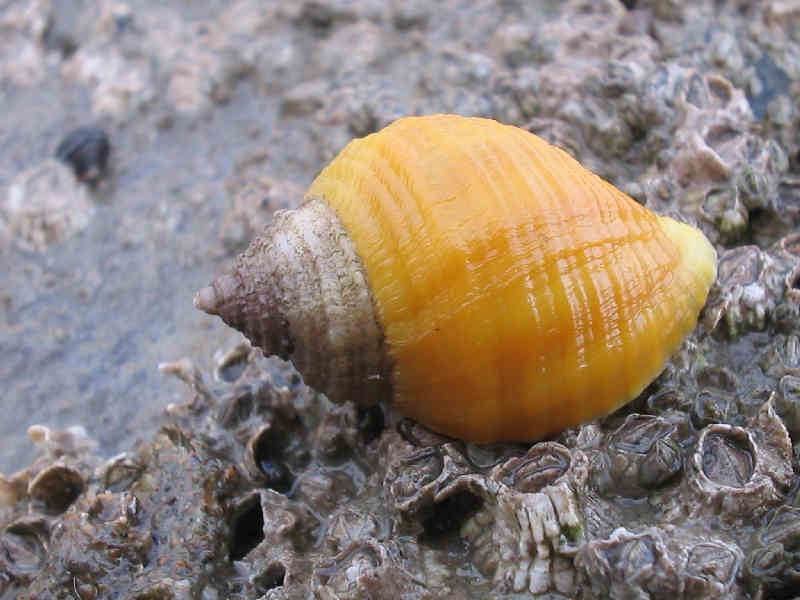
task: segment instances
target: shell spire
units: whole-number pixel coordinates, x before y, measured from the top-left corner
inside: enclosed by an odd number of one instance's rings
[[[296,210],[276,212],[271,223],[238,258],[233,269],[196,293],[194,306],[208,313],[219,316],[230,326],[241,331],[267,355],[275,355],[293,362],[310,386],[325,391],[334,402],[353,400],[361,404],[372,404],[388,396],[389,369],[383,346],[383,337],[363,273],[363,267],[348,236],[331,209],[319,199],[309,198]]]
[[[267,353],[291,359],[309,384],[338,402],[350,399],[364,405],[389,397],[396,409],[439,432],[476,441],[531,441],[603,415],[634,398],[656,376],[694,326],[716,274],[716,252],[700,230],[653,213],[583,167],[563,151],[528,132],[487,119],[436,115],[401,119],[377,133],[351,142],[316,178],[298,210],[277,213],[272,223],[239,258],[233,270],[196,294],[195,305],[224,319]]]

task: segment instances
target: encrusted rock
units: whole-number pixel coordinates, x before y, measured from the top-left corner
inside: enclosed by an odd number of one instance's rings
[[[793,598],[800,583],[800,543],[796,465],[800,454],[800,137],[800,10],[790,2],[571,1],[560,3],[311,0],[293,3],[233,0],[214,13],[201,5],[146,7],[110,0],[91,3],[11,0],[0,7],[0,93],[9,108],[0,173],[0,234],[23,274],[0,293],[1,322],[13,357],[3,372],[9,380],[36,372],[50,390],[59,357],[25,321],[27,307],[56,302],[58,317],[75,307],[49,284],[69,269],[54,248],[80,253],[94,214],[123,215],[113,249],[137,250],[155,243],[139,231],[166,214],[175,248],[146,269],[160,273],[225,258],[263,228],[276,209],[290,208],[316,171],[352,137],[366,135],[407,114],[479,114],[524,127],[558,145],[651,209],[695,222],[713,240],[720,257],[719,278],[699,326],[643,395],[615,414],[538,443],[477,446],[442,436],[380,407],[333,406],[306,387],[291,367],[242,345],[212,355],[211,370],[202,365],[219,344],[197,351],[197,331],[190,333],[194,357],[161,365],[186,384],[183,398],[165,401],[166,425],[157,435],[129,425],[140,442],[110,459],[80,428],[31,427],[29,435],[40,455],[26,469],[0,477],[0,598],[220,599],[505,598],[540,596],[551,600],[725,598],[735,600]],[[120,197],[101,207],[67,167],[44,159],[66,124],[87,119],[86,110],[113,125]],[[102,424],[121,403],[145,403],[131,387],[123,397],[103,397]],[[96,376],[106,382],[153,360],[146,354]],[[189,230],[217,217],[201,251],[187,243]],[[27,380],[10,386],[10,401],[28,404]],[[91,292],[115,286],[90,269]],[[169,338],[174,331],[167,311],[156,328]],[[103,146],[94,146],[87,164],[99,166]],[[163,171],[176,164],[189,168],[180,178]],[[187,147],[192,159],[175,161]]]
[[[791,483],[793,474],[792,465],[792,446],[787,431],[770,400],[763,405],[749,429],[723,424],[710,425],[701,431],[691,463],[692,471],[689,480],[689,490],[693,492],[697,502],[688,505],[686,509],[692,516],[717,515],[723,520],[735,522],[743,519],[749,522],[758,518],[768,510],[781,502]]]
[[[661,527],[649,527],[637,532],[620,527],[606,539],[590,541],[581,548],[575,558],[583,600],[606,598],[647,598],[653,600],[712,598],[745,598],[734,586],[743,561],[742,553],[737,545],[708,534],[698,533],[669,525]]]
[[[95,211],[93,203],[86,188],[78,183],[75,175],[69,167],[54,159],[48,159],[37,166],[20,173],[8,187],[0,201],[0,223],[6,231],[6,235],[27,249],[43,251],[52,244],[63,241],[88,226]]]
[[[751,588],[763,594],[772,594],[778,597],[792,593],[800,583],[800,510],[794,506],[781,506],[767,523],[755,536],[754,544],[746,560],[746,571],[752,578]]]
[[[723,321],[730,335],[735,336],[748,329],[763,329],[770,320],[784,320],[797,313],[800,306],[800,296],[793,291],[797,289],[797,270],[800,263],[800,252],[795,248],[797,235],[793,234],[782,239],[771,248],[765,251],[755,246],[741,246],[724,252],[719,256],[717,284],[711,290],[705,313],[705,327],[710,330]]]
[[[67,509],[77,498],[83,490],[85,483],[84,479],[79,470],[62,463],[57,463],[47,467],[37,474],[30,482],[28,486],[28,494],[34,500],[41,503],[44,513],[59,514]]]
[[[417,449],[390,466],[386,480],[389,496],[399,510],[428,536],[458,529],[462,538],[471,543],[474,564],[492,580],[498,590],[507,592],[527,590],[533,593],[552,591],[570,594],[575,587],[570,558],[583,538],[583,522],[578,499],[584,488],[588,474],[586,457],[579,451],[571,452],[559,444],[547,442],[534,445],[525,455],[511,458],[493,467],[488,474],[477,473],[454,444]]]
[[[662,418],[646,415],[633,414],[628,416],[623,424],[609,437],[607,445],[601,452],[592,452],[592,478],[596,488],[606,495],[617,495],[631,497],[645,495],[673,481],[681,472],[683,468],[680,438],[677,425]]]

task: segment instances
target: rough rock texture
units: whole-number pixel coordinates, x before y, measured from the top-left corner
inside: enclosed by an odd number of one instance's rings
[[[53,159],[48,159],[37,166],[19,174],[9,186],[0,206],[0,216],[4,221],[5,226],[0,232],[7,244],[12,239],[26,249],[43,251],[50,245],[64,240],[88,226],[95,210],[88,192],[79,182],[69,167]]]
[[[0,598],[531,598],[728,598],[751,600],[794,597],[800,583],[800,445],[800,11],[794,2],[681,1],[515,2],[333,0],[181,4],[12,0],[0,6],[0,261],[7,283],[0,292],[0,366],[3,451],[0,484]],[[435,112],[490,116],[543,135],[649,207],[695,221],[718,247],[720,274],[698,327],[662,374],[638,399],[614,415],[533,445],[477,446],[443,438],[381,410],[332,405],[303,385],[288,365],[258,356],[191,308],[191,293],[223,268],[276,208],[295,207],[312,176],[352,137],[368,134],[402,115]],[[109,170],[98,187],[80,181],[51,157],[66,132],[89,123],[104,127],[113,148]],[[163,366],[186,381],[182,389],[154,374],[157,361],[188,355],[194,359]]]

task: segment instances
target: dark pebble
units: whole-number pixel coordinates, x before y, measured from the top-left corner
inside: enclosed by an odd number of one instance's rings
[[[72,167],[76,175],[80,180],[87,181],[93,184],[103,178],[107,170],[108,160],[110,152],[110,145],[107,134],[102,128],[91,126],[76,128],[65,136],[56,149],[55,156],[64,163]]]

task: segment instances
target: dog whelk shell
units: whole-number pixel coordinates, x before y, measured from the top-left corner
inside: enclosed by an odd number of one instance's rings
[[[196,294],[195,305],[238,329],[266,353],[292,360],[308,384],[338,402],[351,400],[367,406],[387,397],[396,409],[441,433],[481,442],[508,440],[530,441],[608,413],[635,397],[660,371],[694,325],[716,274],[716,252],[702,233],[692,227],[652,213],[554,147],[531,133],[487,119],[439,115],[402,118],[379,132],[351,142],[315,180],[299,209],[277,212],[271,224],[239,258],[233,270]]]

